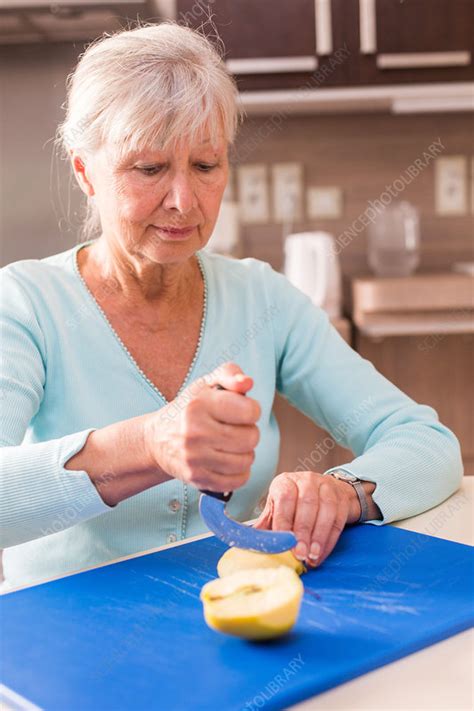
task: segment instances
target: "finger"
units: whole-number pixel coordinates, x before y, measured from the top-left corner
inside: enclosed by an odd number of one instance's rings
[[[298,496],[298,490],[295,482],[285,476],[285,474],[279,474],[273,481],[271,487],[270,494],[273,500],[272,530],[292,531]]]
[[[259,529],[271,530],[272,524],[272,517],[270,508],[263,513],[259,516],[257,520],[253,526],[254,528]]]
[[[209,412],[209,407],[204,407],[197,399],[188,404],[183,423],[183,444],[194,449],[198,446],[205,451],[217,450],[237,454],[251,453],[256,447],[260,439],[260,430],[255,424],[230,424],[217,421]]]
[[[320,564],[331,554],[339,539],[342,532],[346,525],[350,508],[349,500],[343,497],[339,502],[338,512],[324,549],[321,554],[320,560],[316,561]]]
[[[256,425],[233,425],[217,422],[212,420],[212,429],[213,435],[209,445],[216,449],[232,453],[239,454],[253,451],[256,447],[260,439],[260,431]]]
[[[215,450],[204,456],[199,458],[200,465],[218,475],[225,476],[236,476],[249,472],[255,458],[255,453],[252,451],[241,454],[237,454]]]
[[[238,393],[225,390],[210,389],[207,396],[209,399],[209,410],[210,414],[216,421],[230,424],[245,425],[255,424],[261,416],[261,410],[260,406],[256,400],[247,396],[245,397]]]
[[[199,473],[194,476],[191,482],[198,489],[216,492],[222,492],[233,491],[241,487],[247,483],[249,476],[248,472],[232,476],[228,475],[216,474],[214,471],[203,468]]]
[[[272,525],[273,507],[273,500],[268,496],[264,508],[254,525],[254,528],[271,529]]]
[[[305,473],[301,473],[296,481],[298,492],[298,497],[294,519],[293,530],[298,542],[294,552],[296,556],[301,560],[306,560],[310,550],[311,538],[317,516],[319,505],[318,486],[312,478]]]
[[[309,562],[317,562],[326,546],[332,528],[337,516],[338,500],[336,495],[329,483],[323,482],[319,488],[319,506],[316,521],[314,526],[309,554]]]

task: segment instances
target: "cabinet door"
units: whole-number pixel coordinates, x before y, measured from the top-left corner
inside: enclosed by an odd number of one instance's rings
[[[473,384],[474,336],[469,334],[460,335],[435,334],[423,336],[387,337],[378,342],[362,335],[356,331],[356,349],[361,356],[371,361],[380,372],[415,401],[432,406],[438,413],[440,421],[453,431],[460,441],[466,474],[474,474],[474,388]]]
[[[350,84],[375,84],[429,82],[467,81],[474,78],[474,1],[467,0],[347,0],[345,16],[343,20],[348,43],[353,55],[350,66]]]
[[[249,90],[315,88],[323,84],[327,86],[342,83],[344,56],[339,52],[335,60],[331,58],[332,53],[340,49],[342,41],[342,27],[332,23],[333,6],[341,0],[215,0],[209,7],[212,14],[212,20],[225,49],[225,56],[230,70],[236,77],[240,90]],[[196,12],[196,0],[178,0],[178,20],[196,28],[203,25],[206,33],[205,14]],[[212,29],[209,24],[209,35],[212,40]],[[205,7],[207,3],[203,2],[197,5]]]

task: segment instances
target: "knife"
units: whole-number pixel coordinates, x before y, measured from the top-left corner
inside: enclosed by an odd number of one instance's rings
[[[200,513],[208,528],[221,540],[230,546],[266,553],[278,553],[293,548],[297,543],[295,535],[289,531],[274,531],[255,529],[251,525],[239,523],[227,516],[225,508],[232,495],[232,492],[217,492],[205,490],[200,490],[201,494],[199,504]],[[225,389],[220,385],[216,385],[217,389]]]

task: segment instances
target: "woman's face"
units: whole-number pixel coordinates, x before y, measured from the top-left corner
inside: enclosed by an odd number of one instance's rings
[[[100,215],[104,237],[134,257],[162,263],[182,262],[206,245],[213,231],[228,176],[227,144],[223,136],[215,146],[208,140],[192,145],[185,141],[174,147],[164,151],[150,150],[128,156],[118,162],[106,146],[94,155],[91,163],[84,168],[89,191],[93,192]]]

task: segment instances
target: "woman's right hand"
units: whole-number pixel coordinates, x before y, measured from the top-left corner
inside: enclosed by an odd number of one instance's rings
[[[249,478],[251,466],[255,458],[255,449],[259,440],[259,431],[256,424],[261,414],[259,403],[250,397],[243,397],[253,386],[252,378],[244,374],[237,364],[226,363],[208,375],[195,381],[167,406],[147,417],[145,425],[145,447],[154,465],[168,475],[198,488],[219,492],[232,491],[244,485]],[[222,385],[223,390],[217,389],[215,385]]]

